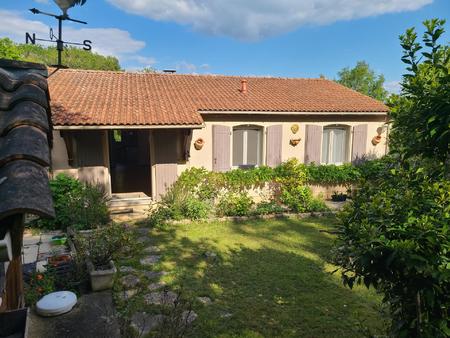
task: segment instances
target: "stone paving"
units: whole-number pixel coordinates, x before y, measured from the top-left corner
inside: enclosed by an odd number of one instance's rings
[[[45,265],[47,265],[49,257],[61,254],[66,254],[70,252],[65,245],[53,245],[51,241],[52,237],[64,234],[60,231],[53,231],[51,232],[46,232],[39,235],[33,235],[32,233],[26,232],[23,238],[22,261],[24,265],[28,264],[32,264],[36,263],[36,269],[39,273],[45,271]]]
[[[124,276],[119,280],[124,288],[119,295],[122,300],[128,300],[142,292],[142,288],[138,291],[136,287],[142,283],[139,277],[144,277],[150,281],[146,288],[149,292],[143,294],[143,300],[146,305],[150,305],[169,308],[173,308],[178,298],[176,293],[168,289],[165,282],[158,280],[168,272],[163,271],[156,271],[152,270],[156,264],[160,262],[162,257],[160,248],[151,244],[149,236],[149,230],[146,228],[139,228],[135,230],[139,237],[137,241],[145,246],[142,251],[146,255],[138,260],[142,267],[139,270],[129,266],[122,266],[118,269]],[[142,312],[136,312],[130,317],[131,326],[140,336],[144,336],[156,329],[168,318],[167,315]],[[189,325],[197,319],[198,315],[193,311],[184,310],[178,320],[181,320],[181,325]],[[198,300],[203,304],[208,305],[212,303],[211,299],[207,297],[199,297]]]

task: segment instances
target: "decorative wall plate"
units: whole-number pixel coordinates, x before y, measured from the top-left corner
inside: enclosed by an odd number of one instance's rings
[[[298,124],[294,124],[291,126],[291,130],[293,134],[296,134],[297,133],[299,129],[299,125]]]

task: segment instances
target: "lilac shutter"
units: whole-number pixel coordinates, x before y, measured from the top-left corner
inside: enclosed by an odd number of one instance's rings
[[[213,133],[213,154],[212,152],[213,161],[212,165],[213,171],[222,172],[230,170],[230,127],[219,125],[213,125],[212,129]]]
[[[267,137],[266,145],[267,149],[266,158],[267,158],[266,162],[267,166],[274,167],[278,166],[282,161],[282,125],[275,125],[267,128]]]
[[[354,127],[353,130],[352,156],[352,162],[357,161],[357,160],[363,158],[365,154],[366,156],[367,143],[368,125],[366,124],[362,124]]]
[[[322,126],[314,125],[306,125],[305,149],[305,158],[304,162],[308,164],[313,162],[317,164],[321,164],[321,154],[322,136],[323,130]]]
[[[168,188],[176,181],[178,176],[177,173],[177,163],[162,163],[155,165],[156,193],[156,200],[159,201],[165,194]]]

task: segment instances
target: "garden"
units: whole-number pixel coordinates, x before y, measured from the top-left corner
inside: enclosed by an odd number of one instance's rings
[[[445,25],[443,20],[425,21],[425,32],[421,44],[414,29],[409,29],[401,38],[407,70],[402,83],[402,94],[390,98],[392,125],[389,156],[382,159],[341,166],[304,165],[292,159],[275,168],[263,167],[215,174],[202,169],[191,169],[184,172],[161,200],[150,208],[148,220],[132,225],[110,223],[105,194],[98,187],[88,186],[66,176],[58,176],[51,183],[57,216],[55,220],[33,222],[33,228],[65,230],[71,252],[77,252],[62,280],[58,269],[66,263],[50,265],[46,272],[33,275],[26,287],[28,306],[43,295],[58,288],[68,288],[82,295],[90,287],[83,287],[95,275],[101,277],[100,289],[112,287],[123,336],[190,337],[352,337],[389,335],[395,337],[449,337],[450,300],[450,164],[449,156],[450,76],[449,47],[437,44]],[[310,185],[345,186],[346,194],[335,193],[335,198],[351,197],[351,201],[337,216],[311,217],[328,209],[322,198],[313,196]],[[280,216],[269,220],[264,215]]]

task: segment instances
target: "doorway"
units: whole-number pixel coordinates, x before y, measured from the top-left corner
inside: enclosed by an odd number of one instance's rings
[[[115,130],[109,131],[110,172],[111,176],[111,181],[112,193],[131,193],[142,192],[151,197],[151,171],[150,158],[149,135],[149,130],[135,130]]]

